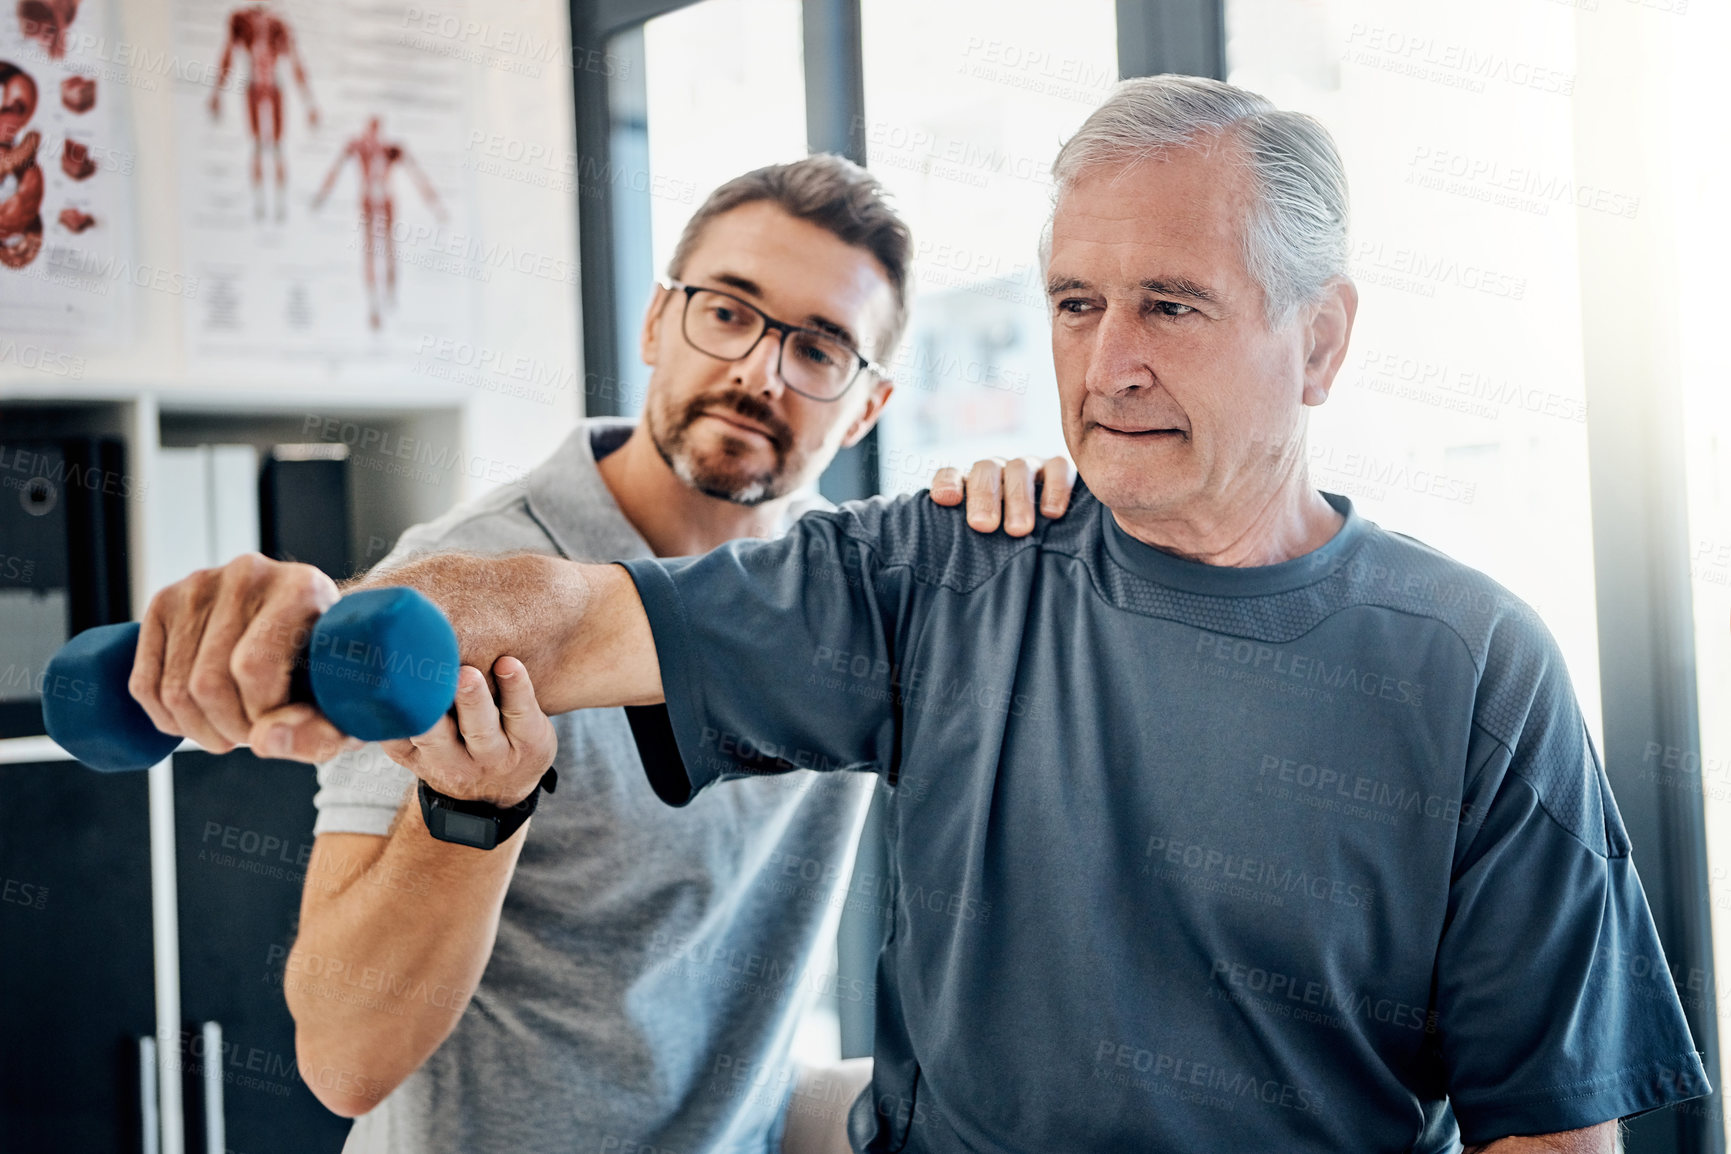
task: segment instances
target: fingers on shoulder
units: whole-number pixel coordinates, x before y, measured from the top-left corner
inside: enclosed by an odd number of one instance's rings
[[[930,484],[930,497],[934,502],[947,507],[959,504],[964,498],[966,486],[963,475],[956,466],[944,466],[937,470]]]
[[[1005,463],[1004,458],[987,458],[976,461],[968,473],[966,483],[967,520],[971,528],[983,532],[993,532],[1000,526],[1002,515],[1002,497]]]
[[[1066,512],[1073,494],[1076,473],[1073,465],[1066,457],[1054,456],[1045,460],[1039,467],[1042,484],[1041,513],[1049,518],[1059,518]]]
[[[1012,536],[1025,536],[1035,528],[1035,478],[1038,462],[1028,456],[1010,459],[1003,467],[1003,520],[1005,532]]]

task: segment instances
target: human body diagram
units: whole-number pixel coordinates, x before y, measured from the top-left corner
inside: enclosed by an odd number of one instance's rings
[[[447,215],[430,181],[402,144],[382,138],[380,117],[373,116],[362,133],[350,140],[336,159],[314,199],[314,210],[322,207],[345,164],[353,158],[359,171],[359,219],[364,282],[367,290],[370,327],[380,329],[383,309],[395,305],[396,271],[393,230],[395,207],[390,185],[391,173],[399,165],[404,167],[441,223]]]

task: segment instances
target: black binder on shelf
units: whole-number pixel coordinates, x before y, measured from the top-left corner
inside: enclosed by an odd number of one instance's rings
[[[313,564],[335,580],[344,581],[355,573],[350,550],[348,464],[347,445],[335,444],[283,445],[274,446],[266,455],[260,476],[259,504],[261,552],[272,558]]]
[[[126,473],[124,445],[114,438],[80,437],[45,440],[0,441],[0,738],[43,733],[39,683],[47,661],[68,638],[88,627],[131,619],[127,553],[127,502],[136,496],[134,479]]]

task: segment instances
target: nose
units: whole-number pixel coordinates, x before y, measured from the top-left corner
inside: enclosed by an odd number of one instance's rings
[[[1093,332],[1084,384],[1089,393],[1104,397],[1114,397],[1154,384],[1155,376],[1151,361],[1150,337],[1134,308],[1109,302]]]
[[[785,387],[777,371],[784,335],[777,330],[767,330],[748,354],[733,364],[733,381],[738,387],[755,391],[771,398],[779,395]]]

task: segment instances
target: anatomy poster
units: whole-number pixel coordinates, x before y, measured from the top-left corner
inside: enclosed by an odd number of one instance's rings
[[[134,275],[130,205],[135,154],[124,126],[129,74],[104,59],[112,12],[109,0],[24,0],[0,5],[0,311],[11,356],[29,356],[16,338],[40,340],[43,348],[84,350],[115,347],[126,342]]]
[[[176,52],[205,63],[206,84],[182,84],[176,92],[182,253],[201,290],[184,311],[189,362],[233,371],[290,365],[319,379],[365,379],[369,370],[403,362],[426,333],[467,334],[475,311],[477,285],[489,272],[473,255],[468,175],[461,165],[470,77],[463,60],[407,32],[402,9],[352,0],[177,0],[174,24]]]

